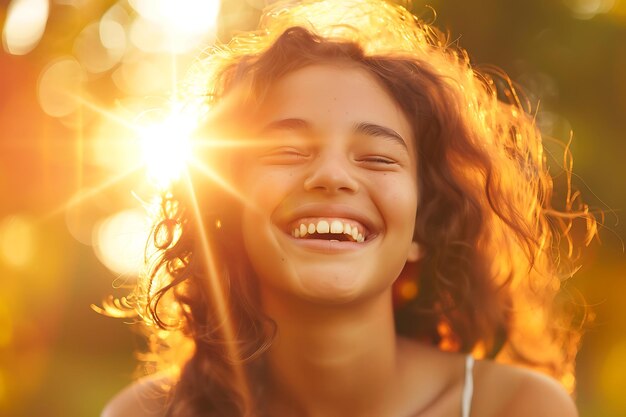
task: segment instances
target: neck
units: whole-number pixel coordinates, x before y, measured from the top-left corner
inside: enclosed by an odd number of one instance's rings
[[[263,292],[263,303],[265,311],[278,324],[278,336],[267,355],[270,374],[270,403],[283,411],[275,415],[331,416],[386,415],[393,398],[393,384],[398,375],[396,339],[390,291],[355,305],[331,305],[309,304],[287,299],[270,292]]]

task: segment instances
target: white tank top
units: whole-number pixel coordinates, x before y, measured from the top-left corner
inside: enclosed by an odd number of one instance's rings
[[[462,417],[469,417],[471,410],[471,404],[473,393],[473,375],[474,359],[469,353],[466,357],[465,366],[465,376],[463,389],[462,394]]]

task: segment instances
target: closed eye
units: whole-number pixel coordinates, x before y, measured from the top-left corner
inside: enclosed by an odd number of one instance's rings
[[[372,157],[367,157],[362,159],[362,161],[369,162],[385,164],[394,164],[398,163],[394,160],[386,157],[378,156],[374,156]]]
[[[384,156],[378,155],[373,155],[371,156],[364,156],[358,159],[358,162],[365,165],[380,169],[380,168],[384,168],[391,167],[395,165],[399,165],[398,161],[392,158]]]
[[[305,160],[309,156],[304,151],[294,148],[279,148],[267,152],[260,155],[259,159],[263,162],[268,164],[285,165],[299,163]]]

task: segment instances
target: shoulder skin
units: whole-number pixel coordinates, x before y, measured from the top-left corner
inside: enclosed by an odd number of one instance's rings
[[[474,369],[474,393],[472,401],[472,416],[491,417],[579,417],[573,400],[562,386],[554,379],[535,371],[485,360],[479,360]],[[167,396],[165,387],[172,382],[171,376],[156,375],[141,379],[121,391],[110,401],[102,412],[101,417],[163,417],[165,411]]]
[[[550,377],[535,371],[485,360],[477,362],[474,372],[474,378],[475,382],[472,409],[472,415],[500,417],[579,417],[574,401],[559,382]]]

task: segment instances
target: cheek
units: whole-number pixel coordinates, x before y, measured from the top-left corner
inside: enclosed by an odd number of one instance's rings
[[[270,225],[265,216],[257,210],[245,212],[242,219],[243,247],[252,268],[259,279],[263,281],[268,277],[274,276],[281,268],[281,263],[285,262],[285,258],[276,245],[275,239],[270,230]]]
[[[273,170],[253,169],[248,173],[241,189],[242,195],[250,206],[251,210],[255,210],[261,221],[270,221],[275,211],[279,208],[284,212],[288,212],[293,204],[290,195],[301,188],[297,179],[297,173],[287,169],[283,170]]]
[[[242,230],[244,246],[247,254],[258,276],[265,276],[269,267],[276,268],[279,261],[284,261],[282,254],[277,255],[278,247],[272,224],[272,217],[277,209],[284,207],[290,188],[290,174],[283,172],[268,171],[254,168],[246,171],[241,191],[247,202],[242,215]]]
[[[412,233],[417,210],[418,198],[417,181],[410,177],[401,177],[388,181],[384,181],[384,183],[376,184],[376,189],[380,190],[378,194],[378,205],[384,216],[390,224],[404,229],[408,229]]]

